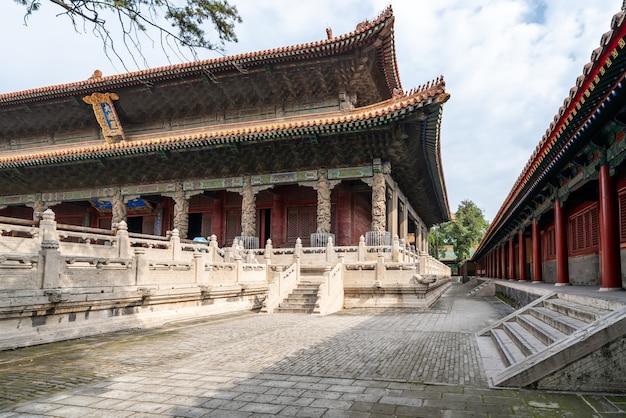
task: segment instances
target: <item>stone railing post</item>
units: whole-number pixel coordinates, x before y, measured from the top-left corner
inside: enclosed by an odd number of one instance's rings
[[[56,227],[55,215],[52,210],[48,209],[43,212],[39,227],[40,228],[39,235],[41,239],[40,256],[43,262],[41,265],[43,266],[41,273],[43,289],[51,289],[60,287],[61,263],[61,255],[59,249],[59,239]]]
[[[385,260],[384,255],[381,251],[377,254],[376,275],[376,281],[379,286],[380,286],[385,277]]]
[[[427,273],[427,269],[428,257],[429,257],[427,253],[422,252],[420,256],[419,268],[419,272],[422,276],[423,275]]]
[[[271,279],[271,275],[270,277],[271,272],[270,265],[272,264],[272,260],[271,259],[273,251],[272,240],[268,239],[266,242],[264,256],[264,262],[266,266],[266,280],[269,282]]]
[[[217,236],[214,234],[209,237],[209,248],[208,252],[210,261],[214,262],[218,261],[219,249],[218,241],[217,240]]]
[[[59,239],[58,233],[56,228],[55,213],[50,209],[46,209],[41,216],[41,220],[39,224],[39,236],[42,242],[47,241],[52,241],[56,242],[58,249]]]
[[[145,285],[150,283],[150,279],[149,268],[148,260],[146,256],[146,248],[134,248],[135,263],[136,265],[135,282],[137,286]]]
[[[234,260],[236,264],[236,281],[238,284],[243,277],[243,265],[244,261],[242,257],[241,252],[237,249],[235,248],[237,244],[233,244],[233,250]]]
[[[392,260],[395,262],[399,262],[400,253],[399,248],[400,246],[399,237],[395,234],[392,243]]]
[[[132,250],[129,237],[127,225],[126,221],[120,221],[117,225],[116,239],[118,248],[118,257],[122,258],[127,259],[132,257]]]
[[[365,261],[366,253],[365,237],[362,234],[359,239],[358,250],[358,261],[360,262]]]
[[[208,276],[205,269],[205,258],[203,253],[193,252],[193,260],[195,281],[197,286],[208,284]]]
[[[332,237],[329,236],[327,241],[326,250],[326,261],[328,262],[332,262],[336,261],[336,256],[334,248],[333,241]]]
[[[296,243],[294,249],[294,259],[296,266],[296,281],[299,282],[300,280],[300,268],[302,252],[302,243],[300,238],[297,238]]]
[[[180,259],[181,255],[180,235],[178,229],[175,228],[175,229],[171,231],[171,235],[170,239],[172,247],[172,259],[175,260]]]

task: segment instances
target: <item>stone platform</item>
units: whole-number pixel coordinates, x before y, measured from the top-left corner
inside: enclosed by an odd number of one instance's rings
[[[173,323],[157,328],[122,332],[4,352],[0,352],[0,417],[28,416],[81,417],[190,417],[213,416],[258,417],[271,416],[350,417],[498,417],[625,416],[626,396],[489,388],[475,337],[476,332],[510,313],[512,309],[495,298],[466,296],[472,285],[454,283],[430,311],[388,310],[347,310],[329,316],[241,314],[220,315],[201,320]]]

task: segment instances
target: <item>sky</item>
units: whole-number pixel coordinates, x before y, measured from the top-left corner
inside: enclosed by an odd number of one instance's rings
[[[374,19],[391,3],[395,17],[395,37],[399,74],[403,88],[407,91],[443,75],[451,98],[444,106],[440,140],[443,166],[451,213],[455,212],[462,200],[471,200],[483,211],[487,220],[492,220],[537,145],[595,49],[599,47],[602,34],[610,30],[611,18],[622,8],[621,0],[299,0],[229,0],[236,6],[243,21],[234,28],[239,42],[225,44],[225,56],[317,41],[326,39],[326,28],[330,26],[335,37],[353,31],[359,22]],[[25,8],[10,0],[3,3],[0,18],[2,64],[0,68],[0,94],[85,80],[98,68],[105,76],[189,61],[192,57],[177,57],[163,52],[159,43],[142,42],[142,50],[147,62],[123,56],[124,65],[104,53],[102,42],[88,30],[76,32],[66,17],[58,15],[58,7],[44,0],[41,9],[24,22]],[[199,60],[221,57],[219,52],[207,51],[200,54]]]

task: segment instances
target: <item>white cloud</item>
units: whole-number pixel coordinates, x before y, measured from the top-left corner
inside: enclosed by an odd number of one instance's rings
[[[604,0],[598,3],[582,0],[391,0],[396,18],[395,31],[398,64],[403,87],[408,90],[444,74],[451,98],[445,105],[442,128],[442,155],[451,210],[455,211],[461,200],[471,199],[492,219],[586,63],[593,49],[599,46],[601,35],[610,29],[611,16],[620,10],[622,0]],[[3,64],[0,68],[0,89],[2,93],[86,79],[98,67],[106,76],[123,71],[123,66],[111,64],[103,54],[100,42],[89,34],[77,35],[65,19],[54,17],[54,7],[44,4],[44,10],[32,16],[27,27],[22,24],[23,8],[10,1],[4,5],[0,23],[3,36]],[[289,0],[234,0],[244,21],[236,30],[240,43],[227,46],[229,55],[325,39],[327,25],[338,35],[352,31],[360,21],[374,18],[388,6],[388,0],[297,1]],[[169,64],[157,46],[148,45],[143,45],[151,67]],[[217,53],[205,53],[201,58],[217,57]],[[130,70],[137,69],[129,62]]]

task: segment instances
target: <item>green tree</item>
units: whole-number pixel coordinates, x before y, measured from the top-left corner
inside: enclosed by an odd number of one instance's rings
[[[445,245],[452,245],[451,230],[453,226],[453,222],[445,222],[431,227],[430,232],[428,237],[429,247],[429,253],[434,257],[439,260],[445,256]]]
[[[459,205],[453,223],[454,225],[451,232],[454,250],[458,261],[462,262],[470,258],[470,249],[478,244],[486,232],[489,224],[485,218],[482,210],[475,205],[471,200],[463,200]]]
[[[429,242],[432,256],[440,259],[443,253],[442,248],[445,245],[452,245],[458,262],[461,263],[470,258],[470,250],[478,244],[486,232],[489,225],[488,221],[484,217],[482,210],[475,205],[471,200],[463,200],[459,205],[453,220],[432,227],[429,237]]]
[[[185,0],[186,2],[175,0],[44,0],[59,7],[61,15],[68,17],[77,32],[85,32],[89,29],[102,40],[105,52],[110,59],[110,52],[126,67],[114,41],[119,38],[138,66],[136,58],[141,57],[146,65],[145,58],[142,52],[142,41],[146,39],[152,43],[151,33],[158,33],[161,47],[169,58],[168,51],[184,55],[184,51],[189,51],[196,60],[198,49],[203,48],[222,52],[225,42],[238,42],[234,29],[236,23],[241,23],[241,19],[235,6],[231,6],[227,0]],[[18,4],[26,6],[25,23],[31,14],[39,10],[43,0],[16,0]],[[218,42],[211,41],[204,29],[207,24],[212,25],[217,36]]]

